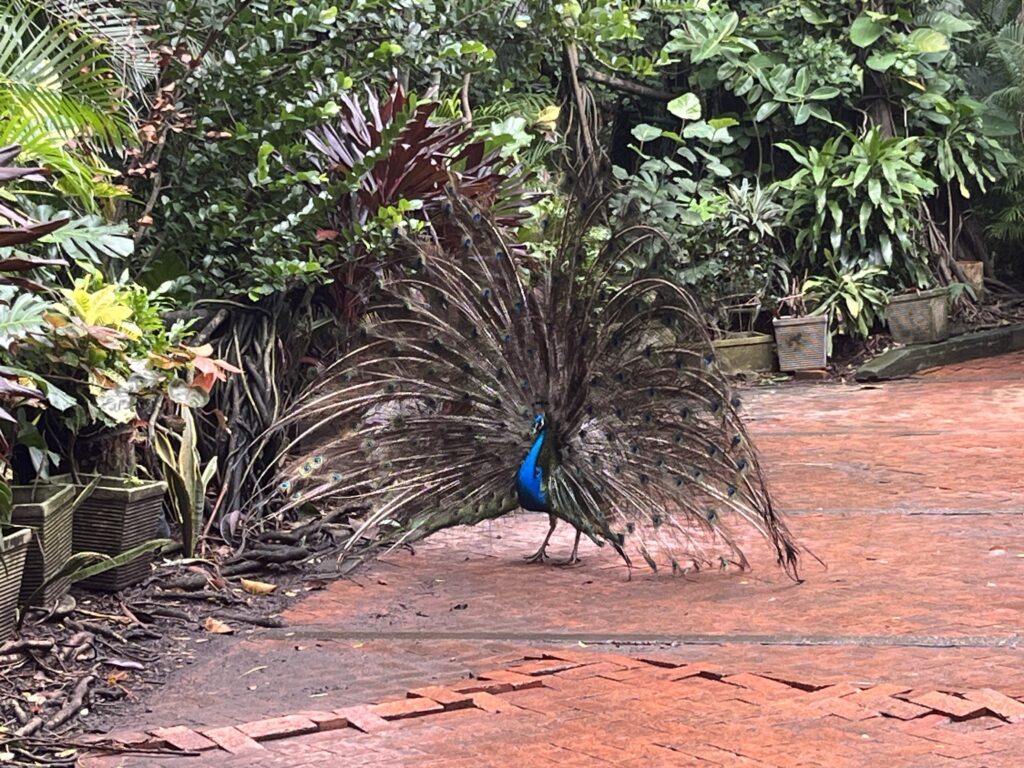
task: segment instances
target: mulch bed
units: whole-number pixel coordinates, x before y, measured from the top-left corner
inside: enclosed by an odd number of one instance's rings
[[[73,766],[85,744],[79,740],[87,730],[102,731],[99,725],[129,713],[145,690],[157,685],[199,653],[212,634],[243,632],[255,627],[283,627],[282,611],[303,593],[325,587],[328,579],[340,574],[336,557],[337,543],[349,535],[339,513],[253,536],[238,552],[225,546],[206,559],[160,565],[142,585],[111,595],[74,590],[45,610],[30,609],[19,636],[0,644],[0,765]]]

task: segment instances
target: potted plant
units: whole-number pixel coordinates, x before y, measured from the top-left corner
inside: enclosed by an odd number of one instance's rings
[[[949,289],[944,287],[921,291],[914,289],[890,298],[886,314],[888,325],[894,341],[904,344],[933,343],[948,338],[949,304]]]
[[[74,512],[73,551],[98,553],[114,557],[154,539],[159,529],[167,484],[159,478],[137,478],[135,457],[137,445],[148,441],[148,424],[159,417],[161,404],[168,401],[194,406],[203,405],[213,384],[235,368],[211,358],[212,348],[183,345],[184,326],[164,327],[159,301],[141,286],[106,282],[99,274],[91,273],[74,281],[73,287],[61,291],[63,299],[46,317],[50,327],[46,340],[35,348],[35,366],[60,381],[74,399],[74,406],[61,415],[49,414],[51,431],[70,436],[73,447],[65,458],[73,471],[53,479],[74,486],[79,493],[95,481],[94,489]],[[95,575],[82,582],[88,588],[116,591],[135,583],[148,574],[150,557],[144,556]]]
[[[14,627],[17,607],[22,590],[24,565],[33,533],[29,528],[11,524],[21,522],[20,495],[14,495],[9,482],[12,454],[23,422],[22,410],[26,408],[42,408],[51,397],[59,403],[58,390],[30,372],[15,366],[14,356],[19,344],[43,326],[42,315],[46,302],[38,295],[43,287],[23,274],[38,267],[61,262],[38,259],[14,249],[35,241],[63,226],[66,219],[40,223],[31,221],[4,200],[0,205],[0,328],[0,422],[0,639],[9,635]],[[39,181],[50,175],[42,168],[13,166],[21,147],[11,146],[0,149],[0,183],[18,180]]]
[[[794,278],[791,293],[780,301],[780,308],[787,308],[791,314],[773,318],[773,326],[776,342],[780,369],[784,371],[818,370],[826,368],[829,341],[828,320],[823,314],[807,315],[802,293]]]
[[[846,270],[840,267],[832,257],[827,260],[828,274],[806,278],[801,289],[804,299],[814,307],[809,315],[826,318],[828,331],[826,349],[828,355],[832,354],[832,339],[835,334],[844,334],[852,337],[867,338],[876,320],[882,315],[889,292],[881,285],[888,273],[878,265],[868,265],[858,269]]]
[[[30,529],[11,526],[0,521],[0,639],[7,637],[13,632],[17,618],[17,608],[20,594],[24,563],[31,536]]]
[[[711,267],[713,276],[708,287],[710,295],[719,297],[716,302],[722,337],[712,342],[719,366],[728,373],[777,371],[773,336],[754,330],[767,296],[771,295],[779,284],[785,284],[789,264],[780,255],[783,248],[776,233],[785,220],[785,208],[776,201],[774,192],[744,178],[739,185],[729,184],[720,201],[721,211],[703,226],[709,232],[711,253],[702,263],[702,267]]]
[[[11,520],[14,524],[29,528],[34,534],[26,556],[19,601],[23,606],[31,599],[38,604],[48,603],[65,594],[70,585],[70,580],[53,578],[72,554],[72,531],[74,490],[70,485],[39,482],[33,484],[13,487]]]
[[[751,331],[727,332],[724,338],[714,340],[712,344],[718,365],[725,373],[768,372],[776,370],[775,357],[775,341],[771,335]]]

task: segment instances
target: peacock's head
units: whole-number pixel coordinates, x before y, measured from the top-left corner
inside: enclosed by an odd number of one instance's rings
[[[546,419],[544,413],[535,415],[531,431],[531,436],[535,437],[544,431],[546,427]]]

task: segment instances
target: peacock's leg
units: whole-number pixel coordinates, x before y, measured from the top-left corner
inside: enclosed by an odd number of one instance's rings
[[[550,525],[549,529],[539,549],[532,555],[525,558],[526,562],[531,562],[542,563],[547,559],[546,548],[552,535],[555,530],[557,523],[557,518],[553,515],[549,515]]]
[[[582,532],[577,529],[573,548],[569,557],[567,560],[559,561],[556,565],[565,566],[569,566],[577,564],[581,561],[578,555],[578,549],[581,538]]]

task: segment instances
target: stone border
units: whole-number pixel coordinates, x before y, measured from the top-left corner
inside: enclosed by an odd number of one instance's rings
[[[866,382],[906,377],[926,369],[963,362],[974,359],[998,355],[1024,349],[1024,323],[958,336],[938,343],[913,345],[892,349],[870,360],[859,368],[854,376],[857,381]]]
[[[407,690],[406,697],[373,705],[351,707],[329,711],[308,711],[229,726],[192,729],[181,726],[82,738],[78,743],[89,746],[95,757],[87,765],[105,765],[103,753],[133,751],[137,754],[157,752],[166,758],[171,750],[183,756],[220,752],[238,754],[265,751],[261,743],[305,734],[351,728],[355,732],[372,734],[391,728],[397,720],[425,717],[464,708],[499,714],[522,709],[501,697],[504,693],[546,686],[544,678],[565,673],[570,677],[591,674],[619,681],[628,680],[637,673],[672,682],[697,677],[741,691],[746,701],[791,701],[810,710],[857,721],[878,716],[906,721],[938,716],[961,721],[989,715],[1007,723],[1024,723],[1024,702],[992,689],[960,691],[923,689],[897,684],[854,685],[849,683],[818,684],[748,672],[730,672],[711,662],[686,663],[667,655],[640,655],[633,657],[611,653],[560,651],[532,653],[507,668],[494,670],[450,686],[432,686]]]

